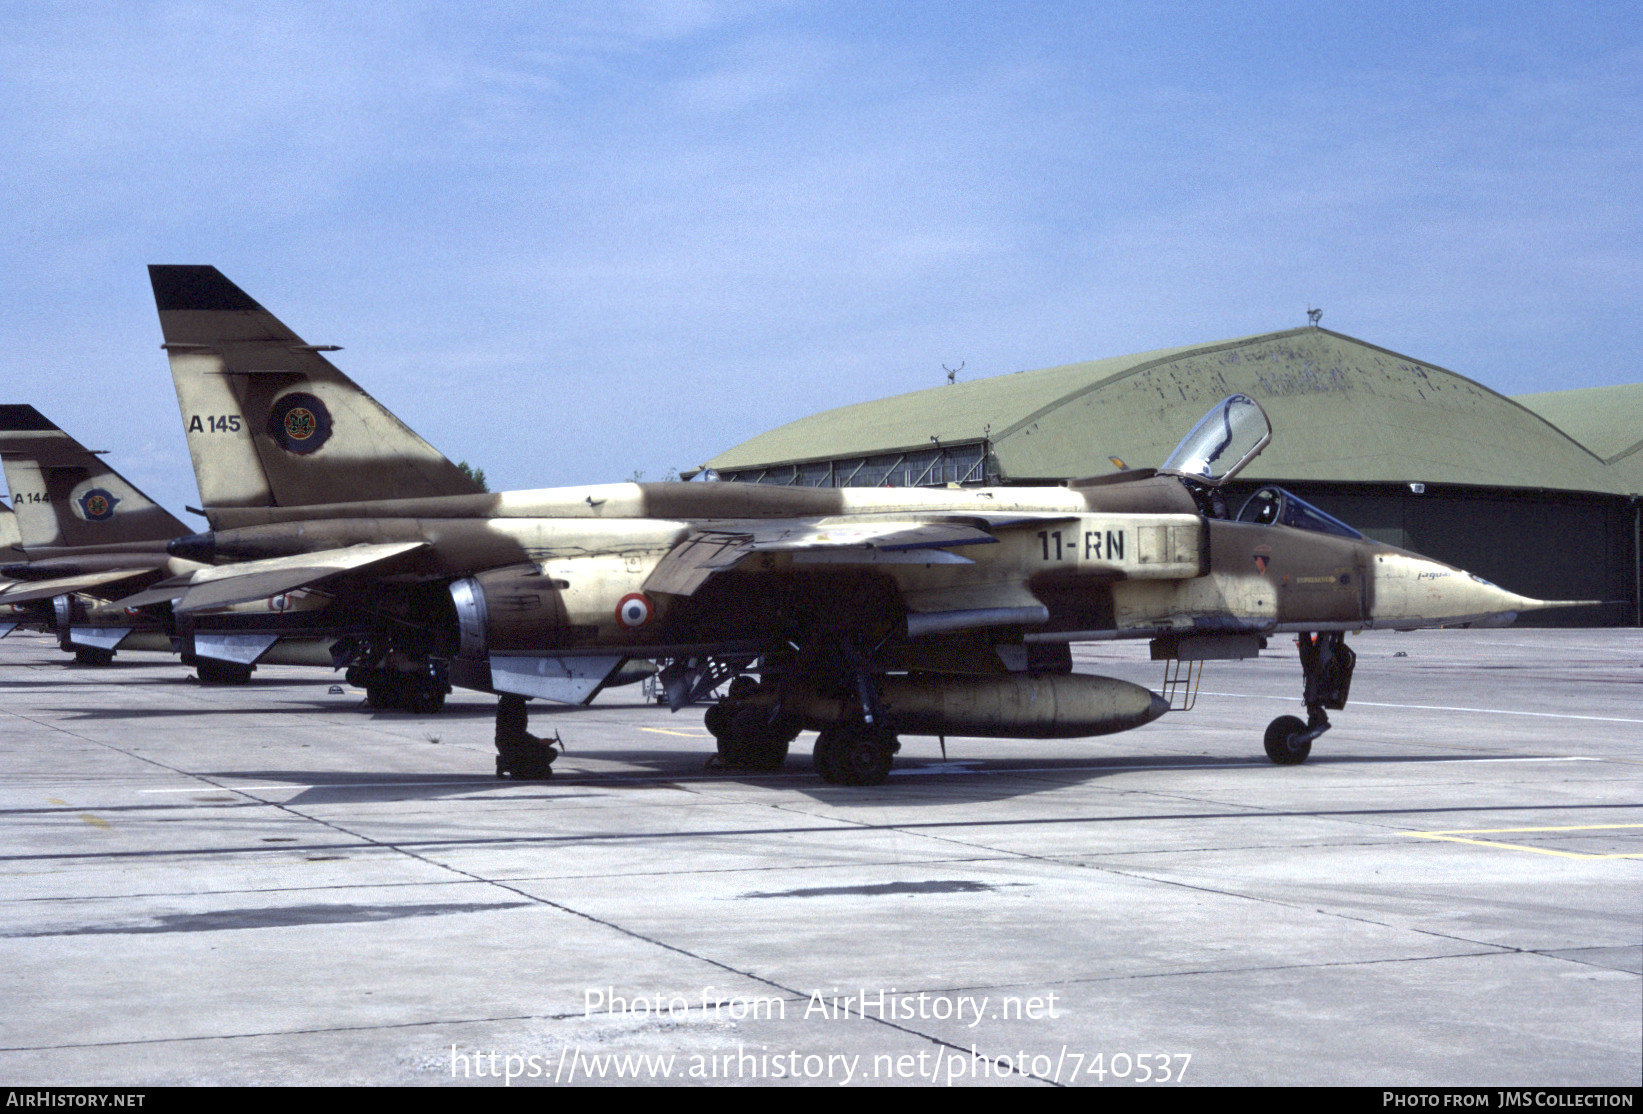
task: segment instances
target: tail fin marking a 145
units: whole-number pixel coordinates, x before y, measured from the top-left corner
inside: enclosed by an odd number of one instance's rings
[[[182,417],[204,508],[291,506],[480,493],[478,485],[320,354],[334,347],[308,344],[211,266],[152,265],[149,269]]]

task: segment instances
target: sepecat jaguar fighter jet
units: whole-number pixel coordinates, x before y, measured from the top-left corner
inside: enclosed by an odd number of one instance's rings
[[[0,405],[0,460],[16,511],[4,517],[15,536],[9,543],[0,533],[5,559],[0,574],[0,635],[19,625],[51,632],[80,665],[108,665],[122,649],[179,654],[204,684],[243,683],[251,674],[235,634],[196,630],[164,613],[148,614],[112,601],[153,583],[203,570],[210,566],[167,554],[167,543],[187,531],[185,525],[147,497],[94,451],[87,449],[30,405]],[[300,593],[280,598],[243,603],[200,617],[220,625],[247,616],[259,628],[280,622],[284,612],[304,609]],[[305,621],[302,638],[286,638],[262,660],[286,664],[331,665],[328,642]]]
[[[170,652],[173,644],[157,618],[126,615],[121,608],[109,608],[107,599],[202,566],[167,555],[166,543],[186,528],[106,464],[99,453],[88,450],[29,405],[0,405],[0,461],[13,501],[16,536],[0,562],[0,604],[7,622],[56,633],[61,647],[82,664],[102,665],[113,659],[116,647]]]
[[[126,605],[167,604],[177,616],[298,590],[375,621],[348,650],[357,669],[498,693],[498,775],[546,777],[555,750],[527,733],[526,697],[586,704],[630,662],[652,661],[674,710],[723,687],[706,720],[726,766],[779,767],[801,730],[817,730],[813,764],[826,781],[862,786],[885,780],[903,734],[1049,738],[1094,736],[1139,727],[1189,702],[1202,661],[1253,656],[1271,634],[1297,634],[1308,719],[1280,716],[1267,730],[1264,748],[1276,763],[1300,763],[1347,699],[1355,659],[1344,638],[1349,630],[1508,622],[1519,611],[1556,605],[1516,595],[1454,568],[1372,540],[1285,491],[1267,487],[1230,513],[1220,489],[1271,440],[1270,424],[1257,402],[1238,394],[1217,403],[1162,466],[1044,488],[795,488],[736,483],[627,483],[485,493],[322,355],[211,266],[153,266],[150,278],[210,532],[171,542],[172,555],[213,565],[154,586]],[[1070,641],[1145,637],[1171,674],[1162,695],[1120,679],[1072,673]]]

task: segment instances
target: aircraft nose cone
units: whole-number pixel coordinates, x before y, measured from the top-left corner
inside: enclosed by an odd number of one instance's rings
[[[1506,626],[1521,612],[1544,606],[1543,602],[1514,594],[1468,572],[1411,553],[1376,553],[1371,569],[1371,621],[1375,627],[1413,628],[1467,623]]]

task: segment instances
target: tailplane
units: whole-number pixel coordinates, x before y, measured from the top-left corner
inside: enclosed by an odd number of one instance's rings
[[[172,539],[193,530],[164,510],[82,445],[29,405],[0,405],[0,458],[10,490],[21,547],[29,549],[119,544]]]
[[[321,355],[336,347],[308,344],[211,266],[150,265],[149,271],[187,438],[205,508],[285,506],[474,494],[482,490],[477,484]]]

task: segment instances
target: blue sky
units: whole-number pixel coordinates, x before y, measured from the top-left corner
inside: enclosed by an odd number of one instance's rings
[[[31,402],[172,508],[197,501],[144,268],[147,263],[213,263],[311,342],[345,346],[333,359],[447,455],[483,465],[495,486],[522,487],[661,476],[814,410],[938,384],[962,360],[964,379],[1303,325],[1308,304],[1322,306],[1325,326],[1449,368],[1507,393],[1639,381],[1643,173],[1643,9],[1634,4],[642,3],[314,4],[257,2],[8,5],[0,38],[0,316],[5,402]]]

